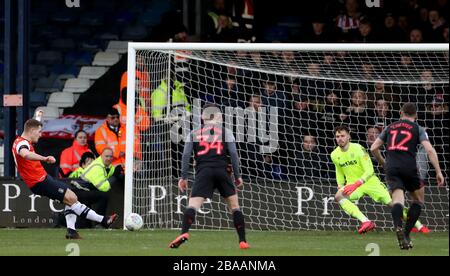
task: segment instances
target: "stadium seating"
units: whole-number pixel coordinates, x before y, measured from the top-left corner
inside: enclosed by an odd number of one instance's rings
[[[45,105],[47,101],[47,98],[45,92],[37,91],[33,91],[35,92],[30,93],[30,99],[29,99],[31,107],[36,107]]]
[[[78,41],[80,41],[85,40],[89,38],[91,34],[91,32],[89,29],[89,28],[79,26],[75,26],[68,29],[66,33],[68,37],[70,37]]]
[[[37,65],[33,64],[29,66],[30,73],[30,78],[31,76],[32,80],[36,80],[40,78],[46,77],[48,73],[47,71],[47,67],[43,65]]]
[[[128,41],[110,41],[107,47],[106,52],[111,52],[120,54],[124,54],[127,53],[128,49]]]
[[[75,49],[76,45],[74,40],[71,38],[67,38],[63,39],[58,39],[54,40],[51,44],[51,47],[56,50],[63,51],[67,51]]]
[[[42,51],[38,53],[36,63],[37,61],[37,64],[45,65],[49,65],[58,64],[62,63],[63,59],[62,53],[57,51]]]
[[[53,13],[51,17],[51,21],[58,24],[69,24],[74,23],[77,19],[77,18],[76,14],[67,9],[63,10],[58,10],[58,11]]]
[[[153,27],[160,23],[163,13],[169,10],[172,6],[165,0],[136,0],[127,2],[116,0],[96,0],[90,1],[76,9],[61,9],[65,5],[58,0],[50,1],[32,2],[30,18],[31,23],[30,60],[30,101],[31,107],[44,106],[48,105],[53,106],[58,102],[55,97],[60,97],[67,92],[73,93],[72,98],[76,100],[81,94],[91,87],[94,81],[100,78],[114,65],[128,52],[128,41],[135,41],[147,39]],[[3,66],[0,62],[0,80],[4,79],[2,73]],[[74,106],[70,99],[62,105]],[[0,43],[0,54],[3,54],[3,43]],[[4,91],[2,85],[0,85],[0,91]],[[3,12],[0,16],[3,19]]]
[[[35,109],[38,110],[42,110],[44,113],[43,117],[43,121],[51,120],[59,118],[60,114],[61,114],[58,108],[57,107],[49,106],[42,106]]]
[[[103,8],[98,11],[91,11],[83,14],[80,19],[80,24],[81,26],[92,27],[97,27],[101,26],[105,24],[105,19],[104,15],[99,11],[104,9]]]
[[[91,85],[89,79],[84,79],[77,78],[73,79],[68,79],[65,84],[63,92],[67,92],[76,93],[80,94],[83,93],[89,89]]]
[[[120,58],[119,54],[110,52],[98,52],[95,56],[94,60],[92,63],[92,65],[97,66],[112,66],[117,63],[120,59]]]
[[[103,67],[85,66],[87,67],[82,67],[80,72],[78,76],[78,78],[85,79],[94,80],[98,79],[106,73],[108,69],[106,68],[108,67]]]
[[[63,68],[65,69],[58,75],[57,79],[63,82],[65,82],[67,79],[76,78],[80,71],[80,70],[77,66],[73,65],[67,65]]]
[[[119,40],[120,34],[120,32],[112,30],[107,31],[109,32],[105,32],[98,35],[98,38],[103,41]]]
[[[60,91],[62,87],[62,85],[61,81],[57,80],[56,77],[57,76],[49,76],[51,77],[42,78],[38,79],[37,83],[36,84],[35,91],[48,93]]]
[[[123,31],[122,35],[122,39],[125,40],[133,41],[135,40],[137,41],[145,39],[149,34],[145,26],[141,25],[139,25],[137,26],[128,27]]]
[[[75,104],[74,97],[73,93],[67,92],[56,92],[51,94],[48,101],[47,106],[51,107],[55,107],[62,108],[71,107]]]

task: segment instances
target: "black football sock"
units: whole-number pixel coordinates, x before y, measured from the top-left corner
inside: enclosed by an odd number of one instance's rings
[[[419,218],[422,208],[422,204],[417,202],[414,202],[409,209],[408,215],[405,228],[405,235],[408,236],[409,236],[411,231]]]
[[[240,209],[236,209],[234,210],[233,211],[233,217],[234,225],[238,234],[240,243],[241,242],[246,242],[245,231],[245,221],[244,216]]]
[[[196,211],[194,208],[188,207],[185,211],[184,213],[182,225],[182,234],[187,233],[188,233],[191,226],[194,222],[195,221]]]
[[[397,228],[401,228],[403,227],[402,218],[404,205],[397,203],[392,207],[392,211],[391,211],[394,224],[394,226],[397,230]]]

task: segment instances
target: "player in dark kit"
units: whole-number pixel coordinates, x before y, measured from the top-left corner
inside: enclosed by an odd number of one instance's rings
[[[196,174],[195,181],[190,196],[188,206],[184,213],[181,235],[169,244],[169,248],[177,248],[189,239],[189,230],[192,224],[195,220],[196,213],[201,207],[206,199],[211,199],[216,188],[227,204],[233,216],[233,221],[239,237],[239,244],[241,249],[248,249],[249,247],[245,235],[245,223],[244,216],[239,206],[238,197],[236,192],[236,188],[240,189],[243,185],[243,181],[240,174],[239,159],[236,147],[235,139],[231,131],[223,128],[222,114],[218,108],[213,104],[209,104],[205,106],[202,116],[205,125],[200,129],[192,131],[186,140],[182,161],[182,176],[178,185],[181,192],[187,191],[188,185],[188,174],[190,158],[194,152],[196,167]],[[229,161],[230,156],[235,178],[235,185],[227,171]]]
[[[417,147],[422,143],[436,172],[436,178],[439,186],[444,186],[444,178],[439,165],[439,161],[435,150],[429,141],[426,131],[415,122],[417,117],[417,110],[415,104],[407,103],[401,109],[401,120],[388,126],[380,135],[370,149],[380,164],[385,167],[386,175],[386,179],[392,193],[393,205],[392,210],[392,214],[394,225],[400,248],[407,251],[413,247],[410,237],[411,231],[419,217],[424,203],[424,186],[420,180],[416,163]],[[404,228],[402,224],[402,216],[405,203],[405,193],[407,190],[411,196],[413,201],[408,212],[408,217]],[[387,144],[386,155],[385,161],[380,152],[380,147],[385,143]]]
[[[26,122],[24,126],[24,131],[22,135],[16,138],[13,144],[12,149],[13,154],[17,169],[22,179],[34,194],[45,196],[51,199],[56,200],[66,205],[64,213],[66,218],[67,226],[67,230],[66,239],[81,239],[75,227],[76,220],[78,216],[100,223],[107,229],[119,217],[115,214],[109,217],[98,215],[97,213],[78,201],[78,199],[74,192],[64,183],[56,180],[46,173],[41,162],[52,164],[56,162],[55,158],[51,156],[44,157],[36,153],[32,144],[37,143],[41,135],[42,122],[32,119]]]

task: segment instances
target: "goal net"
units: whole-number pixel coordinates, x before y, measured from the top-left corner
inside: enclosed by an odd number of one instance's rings
[[[448,112],[449,78],[448,45],[319,44],[300,45],[262,44],[171,44],[131,43],[129,47],[128,92],[128,111],[127,132],[125,215],[133,212],[141,214],[147,228],[180,228],[189,193],[178,192],[177,184],[181,171],[181,159],[185,136],[201,124],[200,115],[202,106],[210,101],[221,108],[226,127],[232,130],[236,138],[245,186],[245,190],[239,193],[241,206],[246,216],[247,228],[255,230],[354,230],[359,223],[342,211],[334,199],[337,188],[335,173],[329,154],[336,148],[333,131],[336,126],[344,124],[351,128],[352,142],[359,143],[368,149],[385,126],[399,118],[399,109],[403,103],[412,102],[417,104],[419,112],[419,124],[425,127],[438,153],[443,171],[448,172],[449,132]],[[420,220],[433,230],[448,231],[448,188],[436,186],[435,173],[423,150],[419,148],[418,163],[421,178],[426,185],[426,208]],[[231,216],[219,195],[215,194],[199,211],[193,229],[233,229]],[[380,229],[387,230],[392,228],[390,209],[364,197],[357,205]],[[377,174],[384,183],[384,170],[373,160]],[[141,125],[143,115],[151,118],[150,127]],[[191,168],[190,189],[196,171]]]

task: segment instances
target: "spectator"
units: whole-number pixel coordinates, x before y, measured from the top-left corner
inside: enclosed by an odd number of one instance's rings
[[[249,105],[248,107],[253,109],[257,111],[262,107],[262,104],[261,97],[259,96],[252,95],[249,100]]]
[[[283,70],[290,73],[293,73],[295,70],[296,61],[295,54],[293,51],[283,51],[281,54]]]
[[[376,76],[374,66],[373,64],[367,62],[362,64],[362,69],[363,75],[362,77],[367,80],[372,80],[376,78]]]
[[[335,73],[335,67],[337,66],[336,63],[334,55],[329,53],[326,53],[323,58],[322,64],[323,74],[327,76],[333,76]]]
[[[148,130],[150,127],[150,120],[149,116],[145,110],[149,106],[150,100],[149,94],[149,77],[147,72],[136,71],[136,87],[141,88],[139,94],[139,102],[135,105],[134,126],[134,132],[135,136],[134,145],[134,158],[142,161],[142,155],[143,153],[141,141],[141,134]],[[120,115],[120,124],[126,127],[127,105],[127,71],[122,76],[121,82],[119,102],[112,107],[117,109]]]
[[[356,41],[359,42],[367,43],[372,42],[377,42],[377,39],[373,31],[372,24],[367,18],[362,18],[360,22],[359,29],[359,33],[356,38]]]
[[[231,107],[235,108],[238,107],[245,108],[245,101],[240,99],[241,95],[245,94],[239,92],[237,81],[235,77],[227,77],[222,83],[222,87],[219,89],[222,90],[216,94],[221,98],[215,101],[225,107]]]
[[[341,119],[351,127],[353,133],[356,133],[356,137],[359,142],[364,141],[365,137],[366,125],[373,125],[373,115],[367,107],[367,99],[366,95],[363,91],[359,90],[352,91],[351,102],[351,107],[347,108],[344,114],[341,114]]]
[[[445,19],[441,17],[440,12],[436,9],[431,9],[429,12],[429,20],[431,28],[430,29],[430,42],[444,42],[443,39],[443,35]]]
[[[252,177],[271,177],[269,172],[271,172],[271,165],[266,161],[272,161],[262,153],[264,153],[262,149],[263,144],[260,138],[258,131],[257,115],[256,114],[262,106],[261,103],[261,96],[254,95],[249,98],[248,107],[248,111],[254,111],[255,117],[251,119],[255,120],[255,124],[250,124],[246,129],[247,133],[246,134],[247,140],[238,144],[240,151],[242,166],[243,174]],[[246,119],[250,121],[250,117]]]
[[[375,108],[377,100],[383,99],[384,100],[392,105],[398,106],[398,108],[396,108],[393,106],[390,107],[394,110],[399,110],[399,104],[400,99],[399,99],[398,95],[395,94],[391,91],[393,90],[392,85],[387,85],[383,82],[381,81],[378,81],[368,90],[371,91],[373,87],[373,92],[368,93],[369,105],[368,103],[369,108]]]
[[[307,37],[307,42],[312,43],[317,43],[330,42],[334,40],[332,32],[329,32],[326,26],[325,20],[321,17],[317,17],[312,20],[310,33]]]
[[[71,173],[69,176],[69,178],[80,178],[84,171],[96,158],[94,154],[92,152],[88,151],[89,152],[85,152],[81,157],[79,164],[79,168]]]
[[[366,136],[366,149],[370,149],[370,148],[380,134],[381,133],[379,128],[377,127],[370,127],[367,129]],[[378,161],[372,153],[370,156],[373,164],[375,165],[374,167],[376,170],[377,171],[377,175],[381,176],[382,174],[382,172],[380,166],[378,166]],[[383,149],[382,153],[383,157],[385,155],[384,151]]]
[[[376,126],[382,129],[383,129],[389,125],[393,122],[393,117],[391,113],[391,108],[389,102],[383,99],[380,99],[376,101],[375,110],[374,122]]]
[[[65,178],[69,176],[72,172],[78,169],[81,157],[84,153],[90,151],[89,146],[87,140],[87,133],[82,130],[75,132],[75,138],[71,147],[67,148],[62,151],[60,159],[60,175]]]
[[[105,192],[109,192],[113,186],[123,187],[124,176],[122,166],[119,165],[115,167],[113,165],[113,148],[105,147],[102,152],[101,156],[94,160],[90,165],[85,168],[83,174],[79,177],[83,180],[93,185],[98,191]]]
[[[432,102],[432,103],[427,105],[427,112],[425,113],[423,125],[425,126],[430,137],[430,141],[435,145],[436,150],[439,154],[443,154],[448,151],[444,151],[444,145],[448,144],[447,140],[449,136],[448,111],[447,107],[445,105],[444,99],[440,97],[436,97]],[[445,160],[444,158],[440,160]]]
[[[359,10],[359,5],[358,0],[345,0],[345,12],[337,17],[336,21],[336,25],[340,33],[340,37],[343,39],[350,40],[350,41],[354,40],[353,38],[357,36],[358,30],[360,24],[360,20],[361,14]]]
[[[431,103],[427,105],[427,111],[423,116],[419,123],[425,127],[429,136],[431,142],[434,146],[441,162],[442,168],[447,168],[447,164],[442,160],[446,160],[445,155],[449,152],[448,139],[450,135],[449,129],[448,108],[443,98],[437,96]],[[426,153],[423,153],[423,156],[418,161],[419,168],[421,179],[427,181],[428,177],[434,177],[434,170],[429,171],[428,161]],[[449,169],[443,169],[444,173]]]
[[[119,113],[116,108],[111,108],[108,112],[106,120],[95,132],[95,145],[97,153],[103,153],[104,149],[109,147],[113,152],[113,156],[112,165],[120,165],[124,166],[125,162],[126,142],[126,130],[125,126],[120,123],[120,117]]]
[[[405,15],[400,15],[398,18],[398,25],[401,31],[402,31],[402,36],[400,36],[406,40],[404,41],[409,41],[410,25],[408,17]]]
[[[370,127],[367,129],[366,136],[366,149],[370,149],[370,148],[375,141],[377,139],[381,132],[380,133],[380,128],[376,127]],[[373,155],[371,159],[376,160]]]
[[[423,7],[422,6],[419,10],[419,17],[415,24],[418,29],[423,30],[429,31],[430,30],[429,17],[429,12],[427,8]]]
[[[318,131],[318,137],[320,144],[325,145],[333,145],[334,135],[333,131],[338,124],[341,125],[340,119],[340,115],[342,112],[342,107],[337,93],[333,91],[330,91],[326,98],[325,106],[323,112],[318,114],[318,119],[317,123]]]
[[[166,114],[167,110],[168,100],[171,104],[172,109],[178,108],[180,111],[189,112],[191,111],[191,107],[189,103],[188,99],[185,93],[185,84],[178,80],[176,74],[172,74],[171,87],[171,99],[168,99],[169,87],[167,80],[163,77],[158,87],[152,92],[151,97],[151,108],[152,118],[157,121],[162,120]]]
[[[396,19],[392,13],[387,13],[385,16],[384,21],[384,25],[381,32],[383,35],[383,40],[386,42],[406,42],[405,35],[403,31],[397,25]]]
[[[210,11],[208,11],[206,22],[205,41],[214,42],[235,42],[236,38],[233,32],[232,20],[228,13],[226,9],[224,0],[214,0],[213,7]]]
[[[442,35],[443,39],[443,42],[448,43],[449,43],[449,26],[447,25],[445,25],[443,29]]]
[[[410,42],[413,43],[419,43],[423,42],[423,34],[421,30],[417,29],[412,29],[410,33]]]
[[[263,65],[263,61],[261,56],[261,52],[257,51],[251,51],[250,54],[252,65],[252,66],[261,67]]]
[[[106,213],[108,202],[108,196],[106,193],[98,191],[90,182],[84,181],[81,177],[85,170],[96,158],[94,154],[90,151],[84,153],[81,157],[78,169],[71,173],[68,179],[62,180],[66,183],[71,186],[72,191],[76,194],[78,198],[84,202],[89,208],[94,208],[99,215],[105,215]],[[77,223],[77,228],[89,228],[92,226],[90,221],[83,218],[77,218],[76,225]],[[64,219],[62,213],[59,219],[58,224],[65,225]],[[102,227],[99,223],[96,227]]]
[[[294,129],[293,134],[301,134],[302,129],[308,129],[315,128],[316,121],[317,117],[317,113],[312,111],[311,108],[310,101],[307,96],[298,94],[294,94],[293,111],[293,116],[292,114],[293,121],[292,125]]]
[[[301,86],[303,94],[306,94],[309,98],[312,110],[318,112],[322,112],[323,106],[325,101],[326,91],[327,85],[325,81],[320,79],[314,79],[321,77],[321,69],[320,64],[316,63],[309,63],[307,66],[307,72],[308,76],[314,78],[302,79]]]
[[[433,72],[430,70],[423,70],[420,75],[420,79],[423,83],[418,89],[417,93],[412,93],[408,97],[412,99],[412,102],[417,102],[418,112],[418,118],[424,118],[427,107],[427,105],[431,104],[437,95],[438,94],[435,87],[433,85]]]
[[[283,91],[278,91],[277,88],[276,80],[275,76],[271,75],[266,80],[262,82],[263,86],[262,92],[261,94],[262,102],[264,106],[271,107],[284,108],[285,104],[285,96]]]
[[[312,177],[317,178],[323,177],[327,177],[327,161],[324,154],[321,154],[318,149],[317,142],[315,137],[311,135],[305,135],[302,140],[302,145],[300,149],[297,153],[296,166],[290,169],[295,171],[295,176],[297,176],[297,179],[303,179]]]

